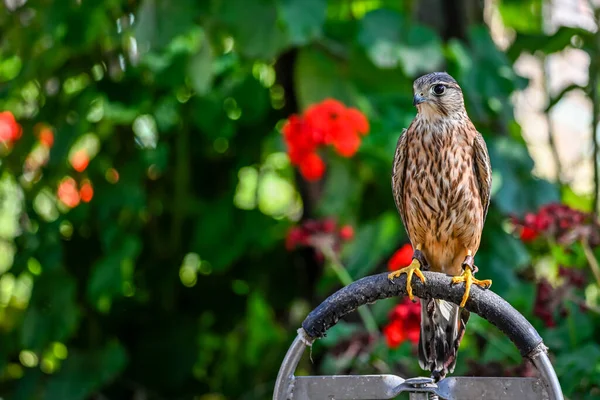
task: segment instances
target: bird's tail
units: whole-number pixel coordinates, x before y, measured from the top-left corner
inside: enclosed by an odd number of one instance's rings
[[[419,362],[422,369],[431,371],[431,376],[437,381],[445,377],[448,372],[453,372],[456,362],[458,348],[464,334],[467,321],[469,317],[469,312],[453,303],[437,299],[421,299],[421,327],[419,343]]]

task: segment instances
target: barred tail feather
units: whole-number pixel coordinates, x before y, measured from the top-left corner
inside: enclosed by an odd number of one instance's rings
[[[445,377],[447,373],[453,372],[456,362],[458,347],[465,331],[465,327],[469,317],[469,312],[450,302],[437,299],[421,299],[421,327],[419,343],[419,363],[422,369],[431,371],[431,376],[437,381]]]

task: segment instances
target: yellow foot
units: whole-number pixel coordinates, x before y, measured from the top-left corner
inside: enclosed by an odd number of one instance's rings
[[[463,273],[459,276],[452,277],[452,284],[463,282],[465,283],[465,290],[460,307],[464,307],[468,298],[470,293],[471,285],[474,284],[481,287],[485,289],[489,288],[492,284],[492,280],[479,280],[474,277],[471,269],[469,266],[465,266]]]
[[[396,271],[391,272],[388,276],[388,279],[392,280],[400,276],[401,274],[406,273],[407,275],[406,286],[407,284],[407,293],[411,301],[414,301],[414,298],[412,290],[412,279],[414,273],[424,284],[426,281],[425,277],[420,269],[420,263],[417,259],[413,259],[410,265],[406,267]]]

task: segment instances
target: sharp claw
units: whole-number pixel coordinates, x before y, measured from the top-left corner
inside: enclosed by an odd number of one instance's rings
[[[424,275],[420,269],[416,269],[415,271],[414,269],[414,273],[418,276],[420,280],[424,283],[426,282],[426,279]]]
[[[466,304],[466,300],[467,302],[470,293],[470,289],[471,285],[466,282],[465,283],[465,292],[462,299],[460,306],[463,309]]]
[[[464,282],[465,284],[465,292],[459,307],[463,308],[465,306],[470,294],[470,290],[472,285],[474,284],[481,287],[485,289],[489,288],[491,285],[491,280],[483,280],[481,281],[474,278],[472,272],[470,268],[466,268],[464,272],[460,276],[456,276],[452,278],[452,284]]]
[[[414,302],[415,301],[412,288],[412,281],[413,275],[418,276],[421,281],[425,283],[425,277],[420,270],[420,263],[417,259],[413,259],[413,260],[409,266],[393,272],[388,275],[388,279],[393,282],[393,279],[400,276],[401,274],[406,273],[407,275],[406,282],[407,294],[410,300]]]

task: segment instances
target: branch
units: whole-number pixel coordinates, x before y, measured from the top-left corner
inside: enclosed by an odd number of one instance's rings
[[[597,281],[600,286],[600,266],[591,248],[587,242],[582,240],[582,246],[587,260],[591,270]]]
[[[598,32],[594,35],[595,41],[595,45],[590,51],[589,84],[589,91],[593,106],[591,137],[593,150],[594,185],[593,202],[593,212],[594,216],[597,216],[599,191],[600,185],[600,173],[598,163],[598,144],[597,137],[598,118],[600,110],[600,100],[598,94],[598,69],[600,66],[600,32]],[[597,23],[599,19],[600,9],[594,9],[594,15]]]
[[[571,84],[561,90],[558,95],[553,98],[551,98],[548,105],[544,111],[546,113],[548,113],[557,103],[561,101],[564,96],[568,93],[575,90],[581,90],[587,93],[588,89],[589,88],[575,84]]]
[[[558,183],[562,186],[562,165],[554,137],[554,133],[552,124],[552,120],[549,113],[552,107],[559,102],[565,94],[579,86],[575,85],[571,85],[561,91],[556,98],[551,100],[548,106],[544,112],[544,114],[548,128],[548,141],[556,167],[556,178]],[[550,82],[549,69],[547,63],[547,58],[545,55],[542,59],[543,75],[543,85],[546,95],[549,96],[549,80]]]

